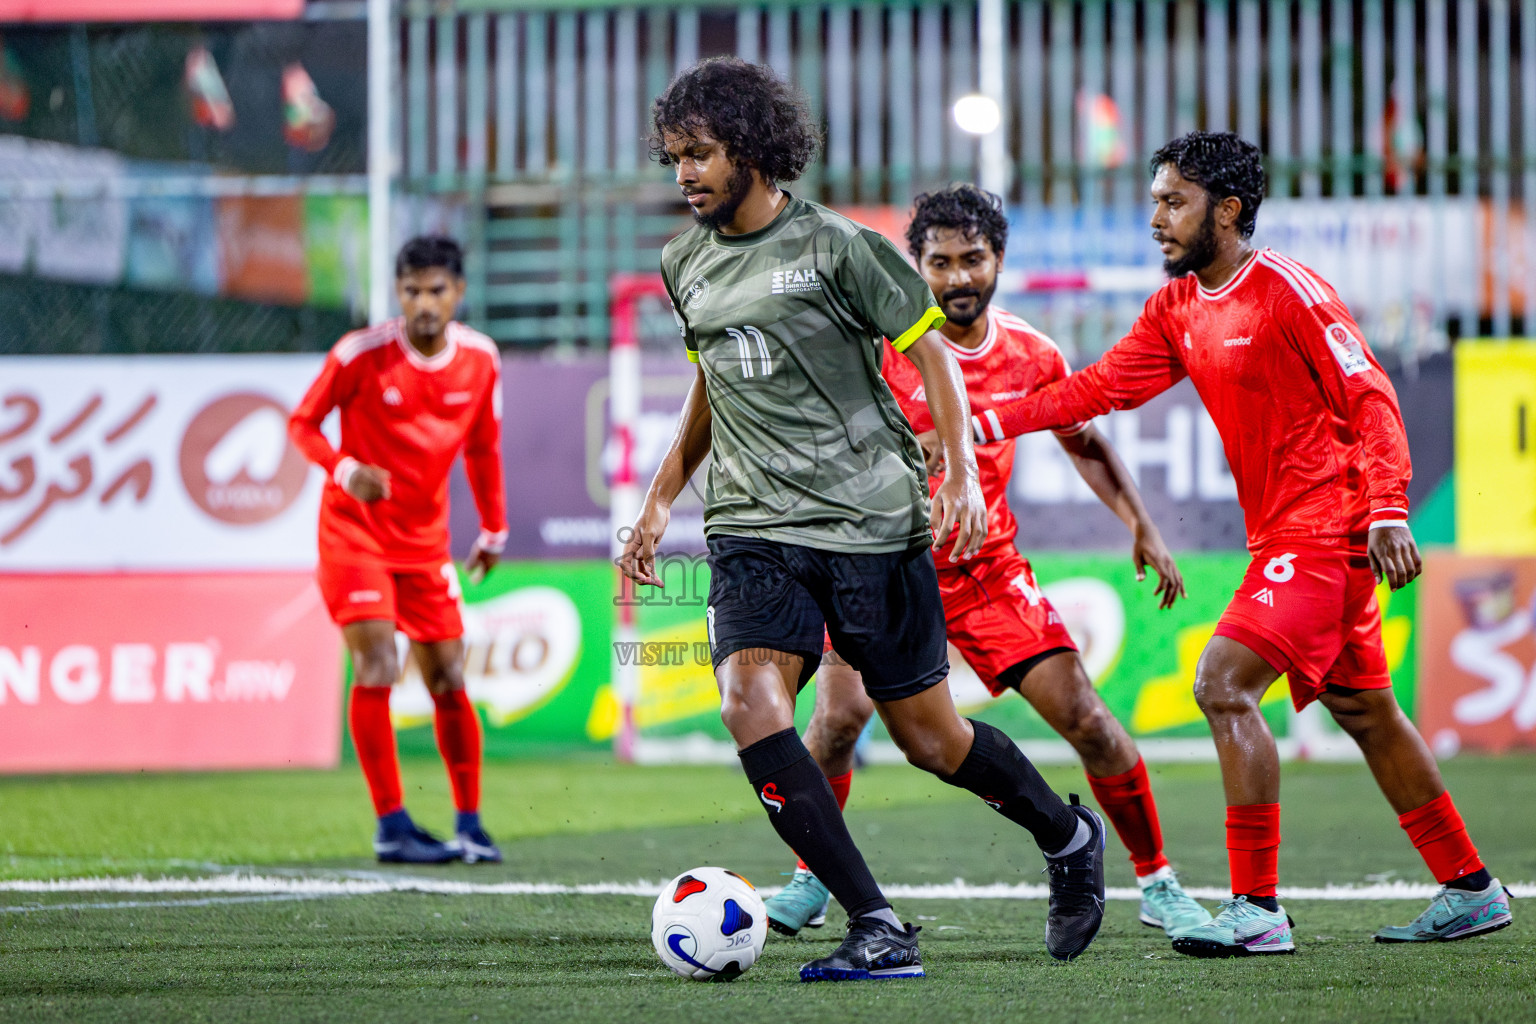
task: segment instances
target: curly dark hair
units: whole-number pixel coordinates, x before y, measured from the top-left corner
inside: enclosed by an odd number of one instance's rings
[[[931,228],[948,228],[960,230],[967,237],[984,236],[996,254],[1001,255],[1006,247],[1008,227],[1001,197],[970,183],[954,183],[936,192],[920,194],[914,201],[914,213],[906,232],[909,250],[914,258],[921,258],[923,245]]]
[[[1171,141],[1155,152],[1150,162],[1150,172],[1154,177],[1164,164],[1171,164],[1185,178],[1202,186],[1215,203],[1229,197],[1237,197],[1242,205],[1236,227],[1243,238],[1250,237],[1255,229],[1257,213],[1267,185],[1260,148],[1233,133],[1194,131]]]
[[[736,57],[714,57],[700,61],[678,75],[652,105],[652,129],[648,141],[652,157],[665,167],[671,163],[665,149],[664,136],[705,134],[723,143],[731,161],[753,166],[767,182],[788,182],[798,179],[821,145],[820,133],[804,96],[784,81],[769,67],[749,63]]]
[[[444,236],[418,236],[407,241],[398,252],[395,264],[395,274],[397,279],[413,271],[431,268],[443,268],[455,278],[464,278],[464,252],[454,239]]]

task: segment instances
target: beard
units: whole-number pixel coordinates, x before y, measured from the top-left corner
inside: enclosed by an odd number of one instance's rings
[[[1183,256],[1177,259],[1165,259],[1163,266],[1166,274],[1172,279],[1180,278],[1204,269],[1214,261],[1218,252],[1218,247],[1214,227],[1215,204],[1209,204],[1206,215],[1196,235]]]
[[[694,210],[693,215],[698,224],[715,231],[732,222],[741,205],[747,196],[752,184],[751,170],[746,164],[736,164],[726,184],[726,191],[724,197],[712,212],[706,213]]]
[[[955,289],[947,291],[942,295],[941,302],[948,322],[958,327],[967,328],[976,322],[985,312],[996,290],[997,282],[995,275],[990,284],[984,289]],[[950,313],[950,303],[955,300],[972,296],[976,298],[974,308],[966,314]]]

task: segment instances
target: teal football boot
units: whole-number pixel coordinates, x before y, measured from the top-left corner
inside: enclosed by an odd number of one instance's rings
[[[830,892],[807,868],[797,868],[790,882],[778,893],[765,901],[770,928],[782,934],[794,937],[804,927],[818,928],[824,925]]]

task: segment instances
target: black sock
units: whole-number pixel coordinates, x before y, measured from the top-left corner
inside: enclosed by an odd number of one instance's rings
[[[1058,851],[1075,837],[1080,818],[1047,785],[1033,765],[1004,733],[983,722],[971,720],[974,731],[973,746],[958,770],[945,782],[974,793],[1005,817],[1029,831],[1043,851]]]
[[[744,770],[776,831],[827,888],[852,919],[890,908],[850,835],[826,777],[793,729],[786,729],[738,751]]]
[[[1257,906],[1271,913],[1278,912],[1279,908],[1277,897],[1272,896],[1266,897],[1242,894],[1234,894],[1234,898],[1240,895],[1245,895],[1246,901],[1250,904]]]
[[[1446,887],[1471,892],[1479,892],[1485,890],[1492,884],[1493,880],[1485,866],[1470,874],[1462,876],[1445,883]]]

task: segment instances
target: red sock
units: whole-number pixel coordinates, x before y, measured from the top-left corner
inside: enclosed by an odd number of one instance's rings
[[[1169,862],[1163,852],[1160,823],[1144,761],[1139,757],[1134,767],[1122,774],[1100,778],[1087,775],[1090,788],[1128,851],[1137,875],[1143,878],[1167,866]]]
[[[461,689],[432,696],[435,706],[434,727],[438,747],[447,767],[456,810],[460,812],[473,812],[479,809],[482,750],[482,734],[478,716],[465,691]]]
[[[828,782],[832,789],[840,811],[844,809],[848,800],[853,772],[851,770],[837,776],[827,776]],[[807,865],[797,857],[797,869],[809,870]]]
[[[1233,894],[1261,897],[1275,897],[1278,878],[1278,851],[1280,843],[1280,805],[1276,803],[1228,806],[1226,822],[1227,845]]]
[[[828,776],[828,781],[836,798],[839,810],[845,809],[849,796],[853,771],[851,770],[837,776]]]
[[[1448,792],[1444,792],[1431,801],[1400,816],[1398,820],[1437,881],[1443,884],[1480,870],[1484,866],[1466,831],[1464,823]]]
[[[350,729],[354,746],[378,816],[382,817],[402,808],[402,790],[394,732],[389,713],[390,686],[353,685],[349,714]]]

